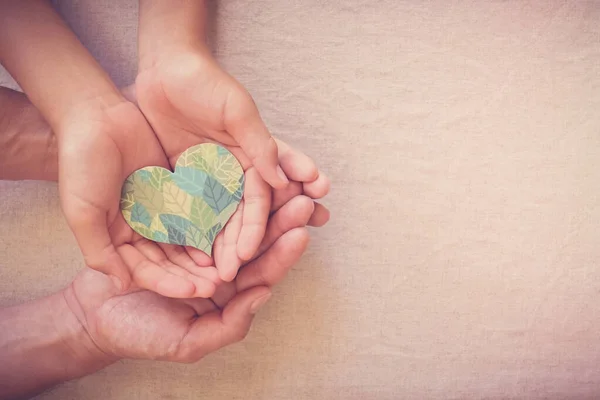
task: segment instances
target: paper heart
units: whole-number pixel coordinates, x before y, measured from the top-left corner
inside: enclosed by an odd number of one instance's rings
[[[135,231],[146,238],[157,242],[191,246],[203,251],[210,256],[215,238],[236,210],[242,198],[244,187],[244,175],[243,170],[237,159],[226,149],[213,143],[206,143],[189,148],[177,160],[174,173],[164,168],[155,166],[139,169],[129,176],[123,185],[121,199],[121,210],[126,221]]]

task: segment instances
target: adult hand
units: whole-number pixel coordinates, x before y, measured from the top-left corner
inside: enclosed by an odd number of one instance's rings
[[[302,195],[311,201],[312,212],[306,224],[313,226],[323,226],[329,219],[329,210],[313,200],[325,197],[329,190],[329,181],[326,176],[319,171],[314,161],[298,150],[291,147],[282,141],[276,140],[278,144],[278,159],[284,171],[291,179],[290,184],[283,189],[269,189],[258,175],[248,159],[240,148],[234,147],[228,147],[241,163],[246,175],[246,188],[242,202],[223,231],[216,238],[214,248],[214,264],[217,268],[221,279],[226,282],[230,282],[235,276],[239,268],[244,262],[254,257],[262,242],[264,246],[265,228],[269,215],[278,210],[293,197]],[[254,249],[252,253],[244,257],[240,257],[240,248]],[[195,258],[200,259],[200,255]]]
[[[223,287],[213,299],[172,299],[144,290],[119,294],[105,277],[89,269],[83,270],[65,292],[67,302],[97,347],[109,358],[131,358],[164,360],[182,362],[195,362],[207,354],[231,343],[241,340],[248,331],[254,315],[270,296],[270,287],[280,281],[305,250],[308,242],[308,234],[305,226],[314,211],[313,201],[304,196],[295,196],[279,209],[270,220],[266,235],[261,247],[262,254],[244,266],[234,281]]]

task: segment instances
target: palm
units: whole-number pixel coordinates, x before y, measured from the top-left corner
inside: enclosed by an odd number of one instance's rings
[[[170,350],[183,339],[195,314],[193,308],[180,300],[164,297],[146,290],[134,291],[119,296],[106,277],[90,269],[86,269],[80,273],[69,289],[75,293],[84,313],[82,319],[88,332],[99,347],[105,352],[118,357],[161,359],[169,355]],[[153,335],[141,335],[140,328]]]
[[[212,140],[227,145],[239,145],[226,128],[238,116],[249,111],[245,108],[253,106],[252,100],[243,87],[217,65],[211,57],[193,52],[188,52],[173,58],[139,74],[136,80],[136,90],[140,107],[155,131],[169,159],[177,156],[191,146],[207,140]]]

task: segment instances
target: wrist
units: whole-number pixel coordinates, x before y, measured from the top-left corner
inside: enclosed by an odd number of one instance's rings
[[[56,335],[61,340],[62,352],[66,360],[65,365],[73,369],[67,372],[72,378],[82,377],[100,370],[117,361],[119,359],[103,352],[95,343],[88,332],[71,307],[68,302],[67,289],[57,293],[55,317]]]
[[[13,180],[57,180],[57,144],[51,128],[39,112],[29,101],[24,94],[5,88],[0,88],[0,179]]]
[[[111,114],[111,111],[125,104],[130,104],[121,93],[117,91],[109,91],[104,93],[84,98],[71,106],[58,116],[51,126],[60,146],[63,141],[73,135],[80,135],[93,130],[95,124],[107,120],[106,117]]]
[[[108,75],[79,41],[75,35],[47,1],[0,1],[0,61],[27,94],[32,103],[36,106],[52,128],[56,130],[56,124],[73,108],[82,102],[119,92]]]
[[[139,71],[151,68],[162,60],[167,59],[172,55],[187,51],[206,48],[206,6],[204,0],[180,0],[175,4],[169,0],[139,0],[139,34],[138,47]]]
[[[59,292],[50,296],[18,306],[0,310],[0,357],[3,361],[0,365],[0,398],[10,398],[34,394],[59,383],[84,376],[100,370],[114,361],[102,353],[94,344],[67,304],[63,292]]]

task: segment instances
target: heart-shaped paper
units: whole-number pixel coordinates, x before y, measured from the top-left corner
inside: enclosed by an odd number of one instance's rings
[[[212,143],[205,143],[190,148],[180,155],[175,167],[175,172],[156,166],[142,168],[130,175],[123,185],[121,199],[121,210],[126,221],[137,233],[156,242],[175,244],[196,247],[211,256],[213,242],[235,211],[242,198],[244,187],[244,175],[243,170],[237,159],[227,149]]]

